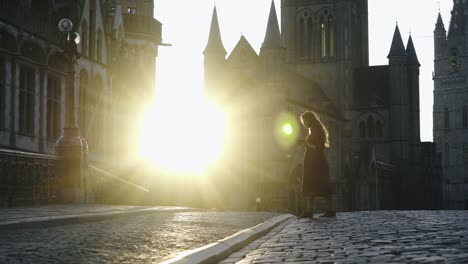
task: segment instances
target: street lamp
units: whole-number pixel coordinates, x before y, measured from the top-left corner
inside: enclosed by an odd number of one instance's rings
[[[62,54],[66,65],[66,83],[65,118],[66,122],[63,131],[62,136],[56,141],[56,154],[59,159],[58,171],[61,178],[60,195],[61,202],[70,203],[85,203],[87,199],[87,193],[89,183],[87,183],[87,156],[88,146],[86,140],[80,136],[75,116],[75,78],[77,62],[80,56],[77,50],[77,46],[80,41],[80,36],[77,32],[73,32],[73,24],[70,19],[64,18],[59,21],[58,26],[59,30],[64,34],[63,43],[63,50]]]

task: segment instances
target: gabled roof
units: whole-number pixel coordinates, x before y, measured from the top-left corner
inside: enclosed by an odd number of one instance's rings
[[[253,57],[257,58],[259,56],[258,55],[246,38],[242,35],[241,35],[240,39],[231,53],[228,58],[228,61],[236,60],[237,58],[242,59],[241,56],[246,56],[246,58],[253,58]]]
[[[219,24],[216,6],[215,5],[213,12],[210,30],[208,42],[204,52],[204,54],[208,52],[209,53],[214,52],[223,54],[227,54],[222,42]]]
[[[269,17],[265,37],[262,45],[262,49],[267,48],[281,48],[283,47],[282,42],[281,35],[278,22],[276,9],[275,7],[274,0],[272,0]]]
[[[407,55],[402,39],[398,25],[396,25],[392,43],[391,48],[389,54],[387,58],[393,57],[396,56],[407,56]]]

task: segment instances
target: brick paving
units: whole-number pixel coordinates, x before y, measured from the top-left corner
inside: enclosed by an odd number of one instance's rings
[[[336,219],[315,218],[311,219],[293,219],[280,226],[265,236],[257,240],[225,259],[221,264],[234,263],[468,263],[468,211],[380,211],[378,212],[364,212],[340,213]]]
[[[0,263],[156,263],[174,256],[179,252],[200,247],[231,235],[243,229],[251,227],[277,215],[272,213],[213,212],[160,212],[142,215],[123,217],[95,222],[37,228],[32,228],[13,230],[0,230]]]

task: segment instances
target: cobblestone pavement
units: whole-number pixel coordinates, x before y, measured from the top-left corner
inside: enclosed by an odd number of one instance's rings
[[[272,213],[207,212],[185,212],[183,213],[157,213],[130,217],[125,217],[102,221],[42,228],[34,228],[18,230],[0,231],[0,263],[149,263],[158,262],[173,256],[182,251],[200,247],[226,237],[246,228],[253,226],[277,215]]]
[[[339,213],[337,219],[294,219],[285,223],[260,239],[255,241],[239,251],[231,255],[220,263],[357,263],[468,263],[468,211],[382,211],[376,212]]]

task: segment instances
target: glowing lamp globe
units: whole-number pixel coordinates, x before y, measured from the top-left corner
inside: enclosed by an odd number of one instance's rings
[[[60,20],[58,24],[58,27],[60,31],[65,33],[66,32],[70,32],[73,28],[73,24],[71,20],[66,18],[64,18]]]

